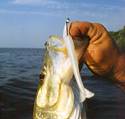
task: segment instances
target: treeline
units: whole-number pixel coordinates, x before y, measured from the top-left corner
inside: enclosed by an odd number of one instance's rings
[[[114,39],[119,47],[122,51],[125,51],[125,25],[122,29],[115,32],[114,31],[110,31],[110,36],[111,34],[112,39]]]

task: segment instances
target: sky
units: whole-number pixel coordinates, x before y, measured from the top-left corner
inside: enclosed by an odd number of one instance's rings
[[[115,31],[122,28],[125,24],[125,0],[0,0],[0,49],[1,47],[18,48],[41,48],[43,47],[45,42],[49,36],[53,34],[56,35],[62,36],[63,28],[66,18],[69,17],[72,21],[78,20],[83,21],[98,22],[102,24],[109,30]]]

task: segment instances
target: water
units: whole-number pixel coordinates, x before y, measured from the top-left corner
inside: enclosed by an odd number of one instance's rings
[[[32,115],[33,105],[35,97],[37,87],[39,80],[39,74],[43,58],[44,51],[41,49],[0,49],[0,119],[32,119]],[[88,80],[85,80],[84,83],[86,87],[95,93],[94,97],[86,101],[87,105],[87,115],[88,119],[125,119],[125,94],[123,91],[110,81],[92,76],[91,76],[86,67],[81,71],[85,73],[87,76]]]

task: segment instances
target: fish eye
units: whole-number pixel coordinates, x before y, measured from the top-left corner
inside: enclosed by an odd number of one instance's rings
[[[44,44],[44,46],[47,46],[47,40]]]

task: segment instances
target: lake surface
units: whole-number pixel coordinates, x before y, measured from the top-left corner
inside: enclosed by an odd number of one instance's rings
[[[33,105],[37,88],[37,87],[39,80],[39,74],[41,67],[41,66],[43,59],[44,53],[43,49],[9,49],[1,48],[0,51],[0,119],[32,119],[32,115]],[[86,87],[95,93],[94,97],[86,101],[87,105],[87,115],[88,119],[125,119],[125,93],[118,87],[110,81],[96,77],[95,77],[91,75],[86,67],[84,67],[81,73],[82,75],[84,71],[84,74],[87,76],[88,80],[85,80],[84,83]]]

